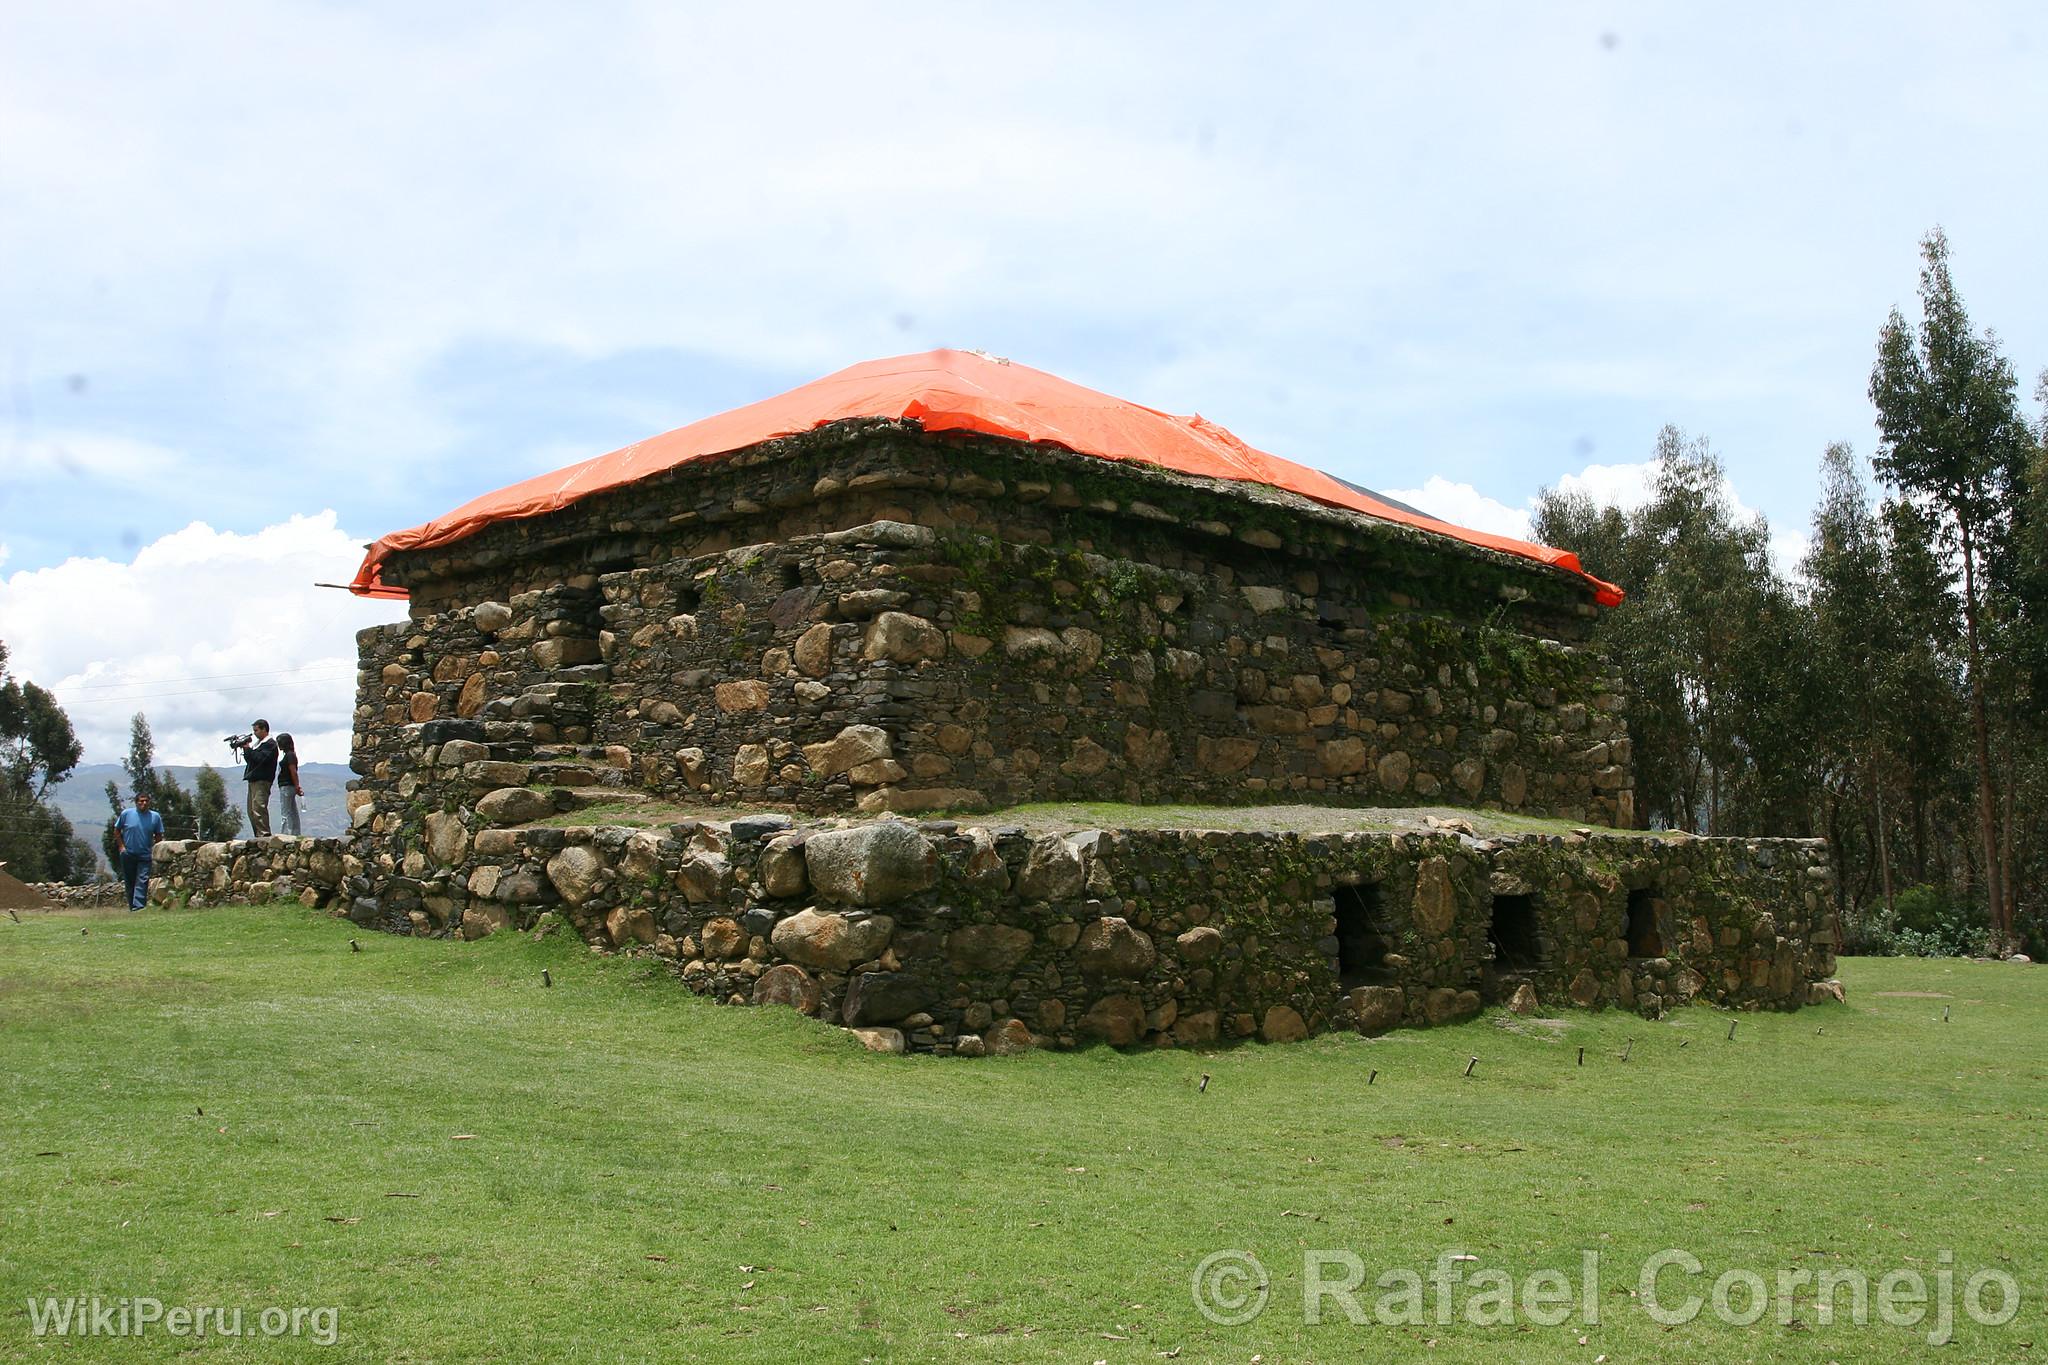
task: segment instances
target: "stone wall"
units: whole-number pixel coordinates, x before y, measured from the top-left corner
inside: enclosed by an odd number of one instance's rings
[[[157,846],[150,896],[151,904],[237,904],[295,900],[313,909],[337,903],[349,878],[354,878],[358,892],[369,890],[361,862],[351,854],[347,840],[337,838],[273,838],[224,842],[166,841]]]
[[[30,883],[28,888],[38,893],[53,906],[71,909],[125,906],[127,894],[125,884],[116,880],[76,885],[65,883]]]
[[[498,787],[624,786],[680,801],[763,802],[798,810],[971,810],[1038,800],[1383,805],[1446,803],[1626,824],[1632,816],[1629,745],[1610,668],[1593,650],[1412,609],[1336,617],[1307,570],[1276,584],[1013,542],[976,532],[889,522],[597,576],[364,632],[354,760],[364,798],[414,832],[426,809],[465,810]]]
[[[1813,841],[1671,839],[1622,835],[1303,834],[1129,830],[1030,835],[1018,829],[888,819],[801,827],[778,815],[659,828],[475,828],[453,817],[436,820],[413,881],[366,879],[339,840],[162,846],[156,894],[161,901],[295,897],[385,928],[466,936],[564,926],[596,945],[669,959],[690,989],[729,1003],[776,1003],[867,1030],[877,1045],[963,1053],[1095,1041],[1158,1046],[1450,1022],[1501,1000],[1529,1009],[1625,1007],[1651,1015],[1694,999],[1730,1008],[1793,1007],[1832,987],[1833,939],[1825,921],[1829,872],[1823,846]]]
[[[1629,746],[1613,671],[1581,641],[1593,607],[1581,581],[1521,560],[1288,498],[994,441],[939,441],[884,423],[767,446],[531,521],[504,523],[430,555],[397,556],[389,572],[415,592],[411,622],[363,633],[353,762],[381,816],[408,807],[462,809],[494,786],[612,781],[681,800],[764,801],[802,810],[931,811],[1069,798],[1493,806],[1625,826],[1633,821]],[[463,764],[486,776],[450,781],[430,735],[463,741]]]

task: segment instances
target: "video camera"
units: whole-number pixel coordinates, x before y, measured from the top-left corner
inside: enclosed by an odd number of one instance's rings
[[[239,750],[255,746],[255,741],[252,733],[225,737],[223,742],[235,750]]]

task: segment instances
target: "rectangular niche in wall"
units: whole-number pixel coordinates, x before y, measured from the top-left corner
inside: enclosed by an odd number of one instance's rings
[[[1392,984],[1396,974],[1385,963],[1385,957],[1394,949],[1382,911],[1379,888],[1375,883],[1357,886],[1338,886],[1334,892],[1339,979],[1345,990],[1363,985]]]
[[[1627,903],[1626,933],[1629,956],[1633,958],[1653,958],[1663,956],[1665,951],[1662,934],[1659,925],[1659,899],[1654,890],[1642,889],[1629,892]]]
[[[1513,970],[1533,969],[1540,965],[1541,955],[1535,896],[1527,894],[1507,895],[1493,895],[1489,938],[1496,967]]]

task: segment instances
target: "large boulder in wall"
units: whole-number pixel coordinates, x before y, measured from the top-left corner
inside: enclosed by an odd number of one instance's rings
[[[870,906],[885,904],[930,888],[938,878],[937,849],[913,826],[902,821],[887,820],[857,827],[814,834],[804,843],[804,858],[812,887],[822,896],[848,904]]]

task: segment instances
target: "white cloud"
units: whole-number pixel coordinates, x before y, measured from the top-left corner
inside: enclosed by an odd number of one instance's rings
[[[1598,506],[1616,506],[1625,511],[1633,510],[1652,501],[1656,464],[1653,460],[1626,464],[1590,464],[1578,473],[1561,476],[1555,486],[1562,493],[1585,493]],[[1732,484],[1724,481],[1724,487],[1732,494]],[[1535,500],[1532,496],[1529,503],[1532,508]]]
[[[1390,490],[1387,495],[1440,519],[1459,526],[1520,539],[1527,539],[1531,533],[1530,509],[1512,507],[1482,493],[1469,483],[1456,483],[1433,474],[1420,489]]]
[[[1525,539],[1532,538],[1536,498],[1532,494],[1520,508],[1503,503],[1467,483],[1431,476],[1420,489],[1387,489],[1387,495],[1455,525]],[[1635,510],[1652,500],[1657,466],[1655,460],[1629,464],[1591,464],[1559,478],[1555,486],[1561,491],[1586,493],[1596,505]],[[1803,527],[1772,525],[1770,537],[1771,557],[1780,576],[1795,577],[1811,540]],[[1743,502],[1731,477],[1723,475],[1721,495],[1736,518],[1751,521],[1762,513]]]
[[[139,710],[150,718],[159,763],[226,762],[222,738],[260,715],[295,735],[308,761],[346,761],[355,675],[354,631],[403,616],[403,603],[364,600],[313,583],[348,581],[360,561],[362,546],[326,511],[242,536],[196,522],[141,548],[130,563],[85,557],[0,578],[0,614],[13,673],[51,688],[68,712],[92,762],[116,761],[125,754],[130,717]]]

